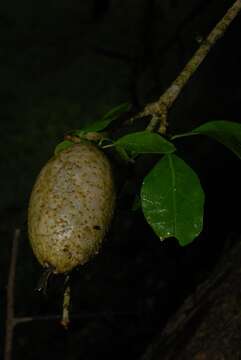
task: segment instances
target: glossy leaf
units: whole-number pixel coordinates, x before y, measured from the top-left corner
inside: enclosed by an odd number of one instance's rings
[[[156,165],[144,179],[141,191],[142,208],[147,221],[161,240],[171,237],[175,237],[178,240],[180,245],[184,246],[188,244],[196,238],[202,230],[203,220],[204,193],[200,184],[197,174],[181,159],[175,155],[165,155]]]
[[[110,123],[118,118],[122,113],[127,112],[130,108],[130,104],[128,103],[124,103],[112,109],[108,112],[99,120],[91,124],[87,125],[86,126],[79,130],[75,130],[72,134],[80,137],[84,134],[88,132],[96,132],[104,130]]]
[[[223,121],[213,121],[204,124],[197,128],[192,131],[193,133],[200,134],[205,134],[218,141],[224,145],[232,151],[241,159],[241,124],[233,122]]]
[[[103,116],[103,119],[107,119],[111,120],[111,121],[116,119],[118,117],[123,113],[129,111],[131,106],[130,105],[129,103],[124,103],[122,104],[121,104],[112,109]]]
[[[74,144],[73,142],[68,140],[63,140],[65,141],[60,142],[55,148],[54,154],[56,155],[60,152],[68,148]]]
[[[156,133],[152,133],[148,131],[140,131],[142,132],[137,132],[126,135],[118,139],[115,143],[116,146],[121,147],[126,151],[131,154],[136,153],[161,153],[159,154],[167,153],[171,153],[175,151],[175,146],[164,138]]]
[[[172,136],[172,140],[183,137],[201,134],[202,135],[206,135],[218,141],[224,145],[237,155],[241,160],[241,124],[235,122],[225,121],[212,121],[204,124],[196,128],[190,132],[176,135]]]

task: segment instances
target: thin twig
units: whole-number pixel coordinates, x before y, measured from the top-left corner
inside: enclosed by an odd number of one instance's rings
[[[14,233],[13,241],[12,245],[10,265],[9,269],[9,273],[7,287],[6,302],[7,300],[6,311],[6,322],[5,343],[4,360],[11,360],[12,345],[13,337],[14,321],[15,323],[14,316],[15,318],[14,311],[14,291],[15,285],[16,265],[18,249],[18,242],[20,235],[20,229],[16,229]]]
[[[168,126],[167,119],[168,109],[172,106],[174,102],[177,98],[188,81],[198,68],[205,58],[215,43],[222,37],[229,26],[234,19],[238,14],[241,9],[241,0],[236,0],[234,4],[229,9],[224,16],[216,25],[207,37],[206,40],[202,41],[200,46],[191,59],[170,86],[158,100],[152,103],[147,104],[143,111],[136,115],[135,118],[140,117],[148,116],[152,115],[152,119],[146,129],[153,132],[159,124],[159,128],[158,130],[161,134],[165,134]]]
[[[63,305],[62,317],[61,324],[67,331],[70,322],[69,317],[70,302],[71,296],[70,291],[70,287],[71,286],[67,285],[64,292]]]
[[[85,312],[82,314],[72,314],[71,317],[72,320],[88,319],[102,317],[106,317],[111,316],[115,317],[120,316],[120,317],[127,316],[131,316],[138,317],[140,314],[137,312],[110,312],[106,311],[108,312],[88,312],[90,313]],[[58,320],[62,321],[63,315],[34,315],[36,316],[32,316],[18,317],[14,319],[14,326],[16,326],[20,324],[38,321],[54,321]]]
[[[69,324],[70,291],[70,287],[68,284],[68,277],[66,281],[66,286],[64,294],[63,307],[63,311],[62,316],[58,315],[31,316],[15,317],[15,300],[14,302],[15,289],[16,267],[18,251],[18,243],[20,235],[20,229],[16,229],[14,233],[12,245],[10,262],[8,280],[7,284],[6,303],[6,316],[5,337],[4,360],[11,360],[14,329],[14,327],[20,324],[27,323],[34,321],[41,321],[60,320],[62,325],[67,329]],[[139,314],[124,312],[106,312],[101,313],[93,313],[73,314],[71,319],[79,319],[95,317],[101,316],[133,316],[133,315],[137,316]]]

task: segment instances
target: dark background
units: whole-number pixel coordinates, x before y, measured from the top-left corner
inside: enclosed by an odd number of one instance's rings
[[[198,46],[197,37],[206,36],[233,1],[175,0],[123,0],[43,1],[39,2],[11,0],[0,5],[0,99],[1,103],[0,182],[1,195],[0,210],[1,317],[1,324],[4,320],[5,295],[11,246],[14,229],[20,226],[22,231],[19,247],[15,301],[16,316],[38,316],[60,314],[61,309],[63,278],[51,280],[47,299],[34,291],[42,270],[31,253],[26,232],[26,210],[31,189],[39,170],[52,154],[55,145],[61,140],[64,133],[96,119],[111,108],[125,101],[131,102],[136,110],[160,96],[179,72]],[[125,205],[125,197],[120,202],[111,232],[99,256],[81,269],[74,272],[72,279],[73,302],[71,310],[74,318],[67,333],[56,320],[37,320],[15,327],[13,360],[49,359],[55,356],[59,359],[96,359],[103,355],[107,359],[138,359],[155,336],[182,302],[210,272],[229,246],[240,238],[240,164],[237,158],[226,149],[210,140],[195,137],[195,139],[179,140],[179,153],[198,172],[206,194],[206,202],[203,232],[195,242],[186,248],[180,248],[174,238],[161,244],[146,224],[141,213],[131,213]],[[240,122],[240,107],[241,19],[240,14],[231,25],[224,37],[217,43],[169,112],[170,133],[183,132],[209,120],[227,120]],[[1,325],[1,350],[4,342],[4,327]]]

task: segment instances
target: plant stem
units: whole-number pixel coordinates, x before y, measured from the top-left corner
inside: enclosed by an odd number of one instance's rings
[[[70,321],[69,318],[70,298],[71,300],[70,289],[70,285],[68,284],[69,280],[69,277],[66,282],[67,284],[65,288],[63,302],[63,309],[62,314],[61,325],[67,330],[69,326]]]
[[[87,312],[85,311],[81,314],[73,314],[71,315],[71,319],[76,320],[82,320],[101,317],[116,316],[130,316],[137,317],[139,316],[138,312]],[[55,321],[60,320],[60,321],[62,325],[63,314],[59,315],[54,315],[46,314],[48,315],[30,316],[16,317],[14,320],[14,326],[21,324],[32,322],[43,321]]]
[[[168,126],[167,119],[168,110],[172,106],[174,102],[177,98],[188,81],[198,68],[205,58],[211,49],[214,44],[222,37],[229,26],[234,19],[238,14],[241,9],[241,0],[236,0],[232,6],[228,10],[224,16],[216,25],[204,41],[202,41],[200,46],[191,59],[190,59],[181,72],[166,91],[165,91],[157,101],[150,103],[145,106],[144,110],[135,116],[135,118],[140,117],[152,115],[152,118],[150,122],[147,127],[147,130],[154,131],[159,124],[159,128],[158,130],[161,134],[165,134]]]

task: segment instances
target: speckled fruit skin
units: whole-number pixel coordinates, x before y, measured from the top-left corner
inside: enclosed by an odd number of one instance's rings
[[[114,210],[115,194],[113,176],[110,163],[104,153],[93,144],[86,140],[61,152],[49,160],[42,169],[35,183],[30,199],[28,215],[28,229],[30,242],[34,253],[41,264],[45,267],[50,267],[54,273],[62,273],[70,271],[75,267],[86,263],[93,255],[97,254],[111,221]]]

